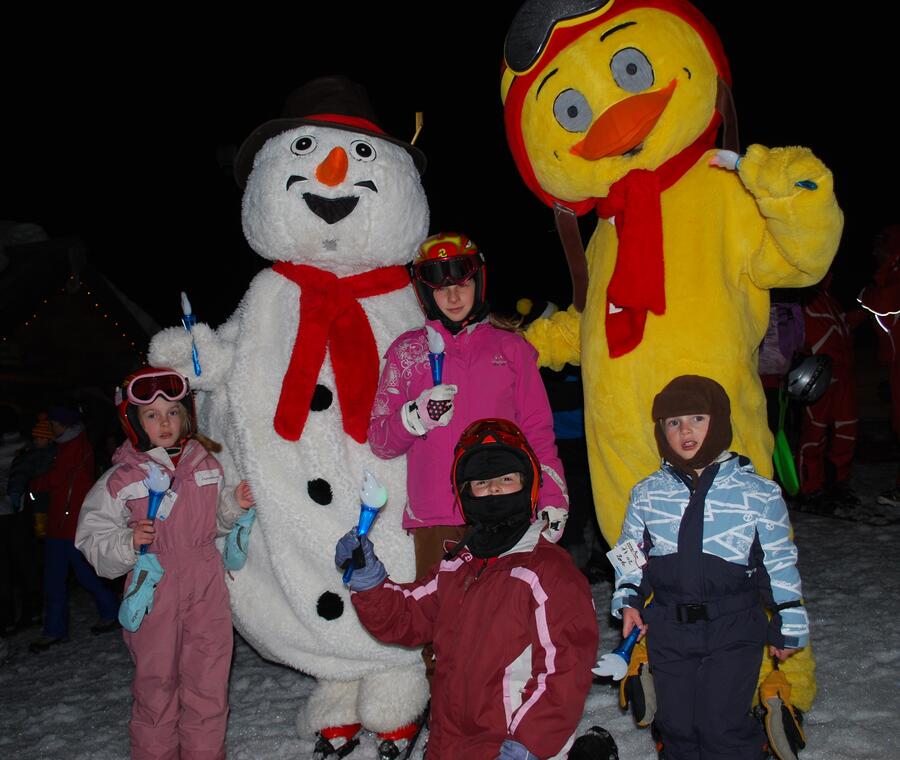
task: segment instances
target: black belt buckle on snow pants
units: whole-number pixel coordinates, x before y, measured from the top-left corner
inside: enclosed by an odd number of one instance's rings
[[[686,604],[680,604],[676,605],[676,620],[680,623],[695,623],[699,621],[708,621],[709,619],[706,603],[688,603]]]

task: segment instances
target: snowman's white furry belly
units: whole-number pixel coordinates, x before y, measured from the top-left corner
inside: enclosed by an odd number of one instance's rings
[[[377,551],[392,578],[403,582],[414,579],[413,543],[400,526],[406,499],[406,457],[388,461],[377,459],[366,444],[358,444],[344,433],[332,367],[327,355],[317,381],[333,393],[329,407],[320,411],[310,411],[300,441],[290,443],[276,434],[272,423],[296,334],[299,311],[298,289],[294,284],[270,270],[257,276],[242,302],[236,350],[225,393],[214,393],[205,409],[215,427],[228,426],[224,441],[237,449],[231,452],[240,476],[250,478],[259,513],[251,540],[247,564],[228,581],[237,627],[263,654],[322,678],[351,679],[397,664],[416,662],[418,652],[380,644],[360,626],[333,560],[335,541],[357,522],[359,511],[358,493],[364,470],[369,469],[387,488],[389,499],[370,532]],[[410,286],[399,292],[362,300],[381,355],[398,334],[422,323],[422,315]],[[331,501],[321,503],[330,488]]]

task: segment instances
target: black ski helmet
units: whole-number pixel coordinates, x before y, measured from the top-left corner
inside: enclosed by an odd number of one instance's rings
[[[813,404],[822,397],[830,384],[832,375],[831,371],[832,361],[829,355],[819,354],[796,359],[786,377],[786,392],[789,399],[804,404]]]

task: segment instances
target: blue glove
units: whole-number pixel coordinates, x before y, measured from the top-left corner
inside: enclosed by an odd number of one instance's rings
[[[523,744],[511,739],[505,739],[501,746],[497,760],[539,760],[538,756],[532,754]]]
[[[367,536],[358,537],[358,528],[354,527],[338,540],[335,550],[335,563],[338,569],[342,570],[350,563],[354,563],[354,571],[349,583],[350,591],[365,591],[381,584],[387,575],[384,565],[375,554],[373,545]]]
[[[123,628],[132,633],[138,630],[145,614],[152,612],[155,589],[165,572],[154,553],[147,553],[139,556],[132,572],[132,580],[121,602],[118,617]]]
[[[223,560],[226,570],[231,571],[240,570],[246,562],[249,539],[252,527],[256,514],[256,510],[254,506],[238,518],[226,538],[223,550]]]

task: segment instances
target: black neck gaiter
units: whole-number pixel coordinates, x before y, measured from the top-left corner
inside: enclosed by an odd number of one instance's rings
[[[473,555],[481,559],[495,557],[512,548],[527,531],[531,523],[530,491],[524,488],[516,493],[475,497],[468,492],[461,494],[463,512],[470,527],[470,532],[466,541],[466,545]]]

